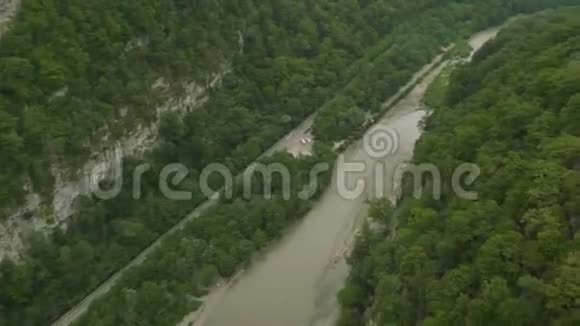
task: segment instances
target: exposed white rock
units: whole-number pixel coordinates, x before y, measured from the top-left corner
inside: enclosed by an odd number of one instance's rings
[[[238,42],[239,52],[240,54],[244,54],[245,44],[244,36],[242,32],[240,31],[238,31]]]
[[[49,234],[58,227],[66,228],[70,218],[75,212],[75,202],[81,196],[90,196],[94,188],[103,180],[113,177],[116,168],[121,167],[125,157],[139,157],[154,147],[157,142],[161,115],[166,112],[178,112],[184,114],[198,108],[207,101],[208,90],[216,86],[229,71],[229,67],[223,67],[221,72],[209,76],[202,85],[195,83],[184,84],[185,95],[179,98],[172,98],[156,109],[156,118],[153,123],[146,125],[140,125],[120,140],[112,140],[110,134],[105,132],[100,140],[102,144],[110,144],[94,152],[90,159],[78,171],[72,171],[65,167],[54,165],[50,169],[55,179],[55,183],[50,203],[43,200],[39,194],[32,192],[31,181],[23,182],[23,188],[28,194],[23,205],[12,212],[6,220],[0,224],[0,262],[6,257],[18,260],[26,250],[25,237],[32,232],[39,232],[43,234]],[[9,29],[10,22],[16,17],[21,5],[21,0],[0,0],[0,36]],[[152,86],[152,91],[167,90],[171,85],[163,78],[159,78]],[[148,38],[144,37],[127,44],[126,50],[147,46]],[[64,87],[53,94],[52,98],[68,96],[68,87]],[[244,42],[243,33],[239,32],[239,51],[243,54]],[[119,108],[119,113],[122,119],[128,115],[128,108]]]
[[[141,38],[137,38],[127,43],[125,47],[125,52],[128,52],[135,49],[138,49],[146,47],[149,43],[149,38],[147,37],[139,37]]]
[[[75,211],[75,202],[79,196],[90,196],[101,181],[115,177],[115,173],[122,166],[124,157],[139,157],[154,147],[158,140],[159,125],[162,114],[168,112],[176,112],[184,114],[198,108],[207,101],[208,90],[220,82],[227,69],[220,73],[212,75],[206,85],[200,85],[193,82],[184,86],[185,93],[183,97],[171,99],[156,109],[157,118],[150,125],[140,125],[125,137],[112,143],[103,150],[95,152],[87,162],[77,171],[72,172],[65,168],[53,165],[51,172],[55,178],[55,184],[51,203],[42,203],[40,195],[32,193],[27,196],[25,205],[16,211],[4,222],[0,224],[0,262],[5,256],[17,259],[24,249],[23,240],[27,233],[34,231],[49,233],[57,227],[66,228],[68,221]],[[152,88],[167,87],[167,81],[159,79]]]
[[[0,37],[8,28],[10,23],[14,18],[17,14],[21,4],[21,0],[0,0]]]
[[[56,91],[51,95],[50,100],[55,100],[53,99],[64,97],[68,94],[69,88],[70,87],[66,86]]]

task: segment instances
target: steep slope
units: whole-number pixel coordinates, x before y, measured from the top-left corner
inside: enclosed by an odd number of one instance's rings
[[[433,199],[432,182],[423,180],[424,196],[413,199],[411,179],[404,190],[405,195],[394,210],[385,202],[376,203],[370,215],[383,228],[368,229],[358,243],[352,257],[353,270],[348,284],[339,297],[344,308],[340,325],[525,325],[577,325],[580,321],[580,255],[578,237],[580,222],[580,73],[580,8],[555,10],[517,20],[477,54],[473,62],[453,73],[443,102],[426,122],[425,133],[417,145],[415,162],[435,164],[443,174],[443,197],[439,200]],[[478,192],[478,200],[472,201],[459,198],[450,181],[454,169],[464,162],[475,163],[482,172],[470,189]]]
[[[42,71],[45,64],[58,62],[65,67],[65,88],[60,78],[52,86],[41,81],[48,76],[13,73],[11,83],[5,82],[0,88],[8,123],[4,129],[13,141],[12,155],[2,156],[5,177],[16,186],[30,177],[32,190],[39,193],[40,217],[26,211],[12,219],[26,225],[28,219],[46,221],[33,226],[69,226],[64,233],[58,227],[52,237],[32,233],[26,244],[29,249],[18,264],[7,261],[3,263],[1,302],[7,323],[25,322],[33,324],[56,318],[129,261],[205,199],[196,182],[202,167],[211,162],[227,163],[235,172],[242,169],[280,136],[317,108],[352,77],[352,72],[341,70],[353,62],[378,40],[380,34],[372,27],[385,17],[398,21],[419,9],[436,5],[436,1],[377,7],[378,2],[339,1],[328,3],[277,1],[255,4],[249,0],[220,5],[215,2],[115,2],[109,6],[88,2],[33,1],[24,6],[19,22],[0,44],[2,59],[22,63],[24,68],[35,67],[30,72]],[[113,149],[97,155],[105,165],[89,176],[93,184],[110,175],[107,167],[119,162],[115,142],[156,122],[158,105],[167,101],[181,101],[184,91],[180,85],[192,79],[202,86],[210,85],[212,72],[221,71],[224,61],[230,61],[232,69],[219,89],[214,90],[209,102],[184,116],[168,115],[160,120],[161,146],[145,156],[145,160],[125,157],[122,168],[128,172],[141,163],[149,163],[153,168],[144,178],[141,200],[133,200],[130,172],[123,175],[124,187],[117,197],[106,202],[90,196],[75,196],[77,188],[61,197],[54,193],[53,166],[86,165],[82,153],[110,142]],[[193,199],[186,202],[167,200],[159,191],[157,176],[164,165],[176,162],[185,163],[193,171],[183,186],[193,186]],[[76,69],[64,54],[57,57],[59,41],[68,37],[79,42],[79,48],[95,57]],[[73,36],[67,25],[53,35],[44,30],[40,22],[54,21],[58,16],[74,20],[74,24],[92,23]],[[75,204],[70,216],[55,216],[55,201]],[[121,38],[111,49],[89,52],[96,46],[104,46],[104,35]],[[16,200],[20,192],[9,186],[4,189],[8,201]],[[170,86],[150,90],[161,74]],[[44,51],[30,54],[26,52],[35,42],[44,44]],[[108,21],[125,23],[122,28],[93,33],[105,27],[116,27]],[[137,152],[144,150],[151,139],[137,140]],[[59,139],[60,152],[53,152],[53,130]],[[17,224],[10,233],[22,238],[23,229]],[[32,81],[37,79],[37,86],[21,94]],[[124,82],[138,87],[131,94]],[[51,62],[40,61],[48,51]],[[369,14],[378,12],[385,13],[374,19]],[[35,177],[45,180],[46,184],[34,182]],[[95,22],[87,17],[89,11],[94,17]]]
[[[258,99],[246,104],[251,109],[265,105],[278,106],[285,101],[279,115],[295,124],[304,114],[297,107],[301,105],[312,111],[315,106],[312,101],[328,97],[329,93],[320,92],[330,85],[339,85],[346,74],[339,72],[409,14],[437,5],[436,1],[420,1],[407,3],[374,1],[339,1],[317,6],[310,2],[294,5],[287,1],[274,1],[263,7],[251,1],[229,1],[225,4],[209,1],[194,2],[172,1],[160,3],[150,0],[144,2],[31,0],[24,3],[21,13],[13,28],[0,43],[0,114],[3,122],[0,128],[0,149],[4,154],[1,158],[0,180],[5,187],[0,189],[0,256],[18,257],[26,246],[23,240],[31,231],[49,232],[58,227],[65,227],[78,210],[79,203],[102,181],[112,176],[113,170],[122,160],[132,156],[140,157],[156,143],[160,113],[167,111],[187,112],[203,104],[209,91],[236,59],[239,63],[263,61],[240,78],[257,78],[265,89]],[[311,69],[303,69],[303,60],[285,60],[291,57],[304,59],[319,58],[319,64],[326,63],[328,72],[314,80],[294,77],[284,84],[284,92],[299,92],[301,87],[317,82],[318,88],[307,101],[285,98],[273,99],[275,89],[268,88],[268,77],[280,84],[291,70],[306,75]],[[275,67],[280,75],[259,74]],[[254,51],[245,54],[242,49],[245,43]],[[241,140],[233,140],[232,149],[239,145]],[[310,12],[310,16],[301,15],[304,10]],[[226,151],[218,160],[228,156]]]
[[[8,30],[10,22],[12,21],[17,14],[20,6],[20,0],[0,0],[0,37]]]
[[[0,192],[0,260],[3,255],[15,256],[22,252],[24,235],[32,231],[49,231],[59,226],[65,226],[74,212],[79,196],[88,196],[98,183],[111,175],[111,171],[128,156],[139,156],[157,142],[160,115],[167,111],[187,112],[204,103],[208,89],[215,85],[226,71],[231,56],[239,51],[239,34],[242,28],[239,12],[244,9],[229,5],[223,8],[208,4],[200,12],[195,4],[145,2],[59,1],[31,1],[24,2],[20,14],[0,43],[0,115],[2,122],[0,129],[0,147],[2,151],[0,176],[3,186]],[[186,39],[199,41],[194,45],[185,47]]]
[[[278,0],[261,2],[247,1],[93,1],[31,0],[24,3],[23,11],[13,30],[0,43],[0,69],[7,79],[0,81],[1,144],[6,155],[2,156],[3,199],[9,208],[22,202],[26,195],[37,194],[38,209],[13,218],[20,223],[41,220],[49,227],[65,225],[67,229],[53,228],[55,234],[25,234],[18,224],[10,234],[30,238],[19,262],[4,261],[0,278],[1,321],[7,324],[43,324],[66,311],[123,266],[205,199],[197,184],[200,172],[207,163],[220,162],[239,172],[272,143],[348,85],[346,94],[355,91],[357,101],[373,98],[375,102],[392,92],[444,45],[474,29],[499,22],[516,12],[534,10],[550,4],[536,1],[362,1],[344,0],[327,2]],[[140,200],[133,200],[131,172],[123,175],[124,187],[117,197],[105,201],[89,196],[54,195],[59,182],[54,168],[73,179],[91,157],[103,155],[106,166],[90,178],[93,185],[110,175],[110,162],[119,162],[115,142],[132,137],[132,133],[156,124],[159,117],[160,145],[144,155],[122,160],[126,172],[145,162],[153,168],[145,175]],[[226,65],[232,68],[219,87],[212,89],[208,101],[185,115],[171,114],[160,117],[156,108],[168,103],[183,101],[188,84],[208,88]],[[161,194],[157,177],[164,165],[176,162],[186,164],[192,173],[179,186],[193,192],[191,201],[170,201]],[[237,243],[223,239],[221,255],[205,254],[198,265],[188,260],[186,265],[200,272],[201,267],[222,266],[224,276],[246,256],[231,254]],[[372,71],[397,77],[382,81],[384,87],[358,74]],[[131,285],[121,284],[117,293],[131,293],[135,287],[147,285],[147,277],[138,277]],[[53,201],[74,205],[61,219]],[[138,137],[136,151],[140,155],[152,141]],[[118,304],[111,312],[113,322],[123,317]],[[228,232],[217,232],[207,235],[209,243]],[[168,275],[151,275],[155,282],[164,283]],[[408,40],[397,34],[409,32],[416,36]],[[381,65],[366,65],[379,57]],[[404,42],[403,50],[392,43]],[[363,89],[373,89],[368,95],[359,91]],[[388,42],[379,42],[388,34]],[[194,97],[204,101],[204,94]],[[150,311],[146,305],[138,308]]]

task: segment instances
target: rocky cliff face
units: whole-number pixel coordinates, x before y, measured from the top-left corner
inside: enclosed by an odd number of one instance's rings
[[[16,15],[20,6],[21,0],[0,0],[0,37],[7,29],[9,24]]]
[[[27,195],[26,204],[18,209],[4,222],[0,224],[0,261],[5,257],[16,259],[22,254],[25,248],[24,241],[25,236],[33,231],[48,233],[58,227],[66,228],[68,221],[75,211],[75,200],[81,196],[90,196],[92,190],[103,180],[113,177],[115,168],[122,166],[123,159],[127,157],[139,157],[154,147],[158,139],[159,124],[162,114],[168,112],[177,112],[183,114],[192,111],[204,104],[207,99],[208,90],[220,82],[227,70],[210,76],[210,81],[204,86],[194,83],[190,83],[184,87],[186,91],[183,97],[170,99],[156,109],[157,118],[149,125],[141,125],[121,139],[112,142],[102,150],[94,153],[91,159],[84,164],[80,169],[72,172],[63,167],[53,166],[51,172],[56,179],[51,202],[43,201],[38,194],[31,192]],[[165,83],[163,79],[159,79],[152,87],[164,87]],[[26,184],[24,189],[31,189]]]

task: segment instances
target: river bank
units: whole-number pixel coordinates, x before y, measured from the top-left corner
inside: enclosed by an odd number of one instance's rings
[[[422,109],[422,100],[428,88],[448,62],[438,56],[433,62],[419,71],[409,83],[410,89],[403,88],[400,92],[385,102],[385,107],[394,105],[377,123],[398,131],[400,142],[397,153],[385,159],[377,159],[369,156],[360,140],[351,144],[339,158],[331,187],[299,225],[291,231],[259,261],[227,285],[216,290],[202,308],[202,314],[198,316],[195,326],[250,325],[333,325],[338,314],[336,296],[348,274],[346,259],[356,238],[357,233],[367,214],[367,199],[373,199],[378,188],[382,187],[380,193],[390,197],[396,196],[398,184],[393,178],[398,167],[412,158],[414,145],[421,133],[419,124],[428,112]],[[391,181],[380,185],[376,184],[377,175],[370,169],[357,176],[343,174],[349,162],[363,162],[367,167],[382,163]],[[341,175],[346,176],[345,184],[352,186],[359,180],[364,180],[367,186],[363,195],[353,199],[347,199],[340,195],[337,178]],[[477,50],[498,33],[499,27],[474,35],[470,40],[471,46]]]
[[[569,133],[577,119],[568,114],[577,108],[579,83],[573,68],[574,58],[569,55],[578,31],[578,7],[544,12],[511,21],[498,36],[475,55],[466,60],[453,60],[446,64],[423,100],[429,109],[423,134],[417,143],[411,169],[416,173],[405,179],[402,196],[394,206],[380,200],[372,205],[370,223],[349,260],[352,270],[340,294],[341,314],[338,325],[432,325],[519,324],[534,325],[557,324],[579,324],[578,316],[570,303],[558,310],[546,305],[556,294],[567,291],[561,282],[564,268],[570,276],[575,267],[571,263],[579,254],[566,244],[574,241],[574,232],[567,232],[575,221],[566,218],[579,212],[569,204],[578,197],[578,188],[566,186],[579,182],[573,159],[578,137]],[[558,217],[549,225],[560,245],[547,255],[530,258],[528,248],[545,249],[548,245],[529,233],[533,221],[528,217],[545,206]],[[561,81],[568,79],[570,88],[563,92],[559,82],[537,85],[546,76]],[[552,201],[547,202],[544,196],[536,196],[547,183],[553,185]],[[537,131],[547,115],[559,117],[544,132]],[[523,281],[535,272],[537,265],[549,272],[533,277],[533,283]],[[559,175],[567,175],[564,179],[546,173],[545,166]],[[473,42],[485,43],[488,38],[482,35]],[[537,289],[550,288],[549,293]],[[502,242],[504,236],[513,240]],[[537,229],[534,234],[548,231]],[[498,307],[513,307],[507,311]],[[468,58],[469,51],[460,56]],[[462,170],[464,178],[457,179]]]

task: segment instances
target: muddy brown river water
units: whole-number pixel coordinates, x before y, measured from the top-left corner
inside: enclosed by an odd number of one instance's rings
[[[195,315],[195,326],[326,326],[334,324],[339,313],[336,295],[343,285],[349,271],[345,257],[355,238],[355,234],[367,215],[367,199],[374,198],[378,194],[388,197],[396,196],[397,180],[392,180],[396,168],[412,158],[415,143],[422,133],[419,124],[426,114],[421,108],[421,101],[428,87],[439,74],[444,64],[440,57],[415,77],[420,78],[435,65],[441,63],[438,67],[430,71],[420,83],[416,85],[408,95],[394,105],[378,124],[393,132],[389,140],[394,147],[388,155],[378,158],[364,146],[363,140],[354,143],[342,154],[337,163],[334,180],[328,190],[300,224],[296,226],[277,244],[271,248],[247,270],[242,273],[235,281],[216,290],[209,298],[202,310]],[[478,49],[497,34],[499,27],[475,34],[470,40],[471,47]],[[365,191],[355,198],[348,198],[340,190],[340,182],[344,182],[349,189],[353,189],[358,181],[366,184]],[[342,173],[353,163],[364,163],[365,171],[358,173]],[[381,167],[385,174],[377,176],[377,166]]]

